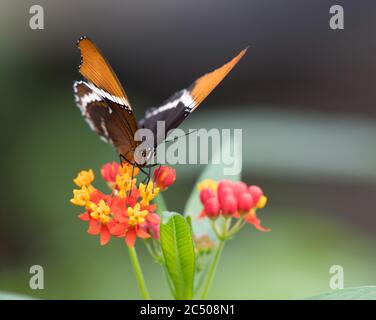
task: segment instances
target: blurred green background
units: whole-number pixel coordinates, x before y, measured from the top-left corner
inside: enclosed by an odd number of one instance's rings
[[[231,299],[299,299],[329,291],[329,268],[333,265],[344,266],[345,287],[376,284],[375,213],[373,198],[376,191],[376,130],[375,89],[375,2],[335,1],[345,8],[345,30],[331,31],[328,24],[331,1],[235,1],[193,0],[188,2],[168,0],[142,1],[21,1],[0,0],[0,76],[2,123],[0,127],[2,148],[1,163],[3,182],[0,187],[2,198],[0,217],[0,291],[8,291],[46,299],[135,299],[139,297],[126,249],[121,241],[112,241],[107,247],[100,247],[97,238],[86,235],[86,225],[76,219],[80,209],[69,204],[73,186],[72,179],[80,169],[93,168],[98,174],[101,164],[117,159],[116,154],[90,131],[74,104],[72,82],[81,78],[77,71],[80,58],[74,41],[84,33],[94,40],[108,58],[123,84],[139,118],[145,109],[162,101],[175,91],[188,85],[197,77],[222,64],[245,46],[251,45],[247,55],[230,75],[186,122],[183,128],[243,128],[243,178],[247,183],[262,185],[270,201],[260,215],[264,225],[274,230],[265,234],[248,227],[226,246],[209,298]],[[177,183],[164,194],[170,208],[180,213],[203,166],[181,165],[177,169]],[[147,280],[153,298],[170,298],[162,272],[139,243],[138,248]],[[29,29],[29,9],[32,4],[42,5],[45,13],[45,30]],[[29,289],[29,267],[36,264],[43,266],[45,273],[45,290]]]

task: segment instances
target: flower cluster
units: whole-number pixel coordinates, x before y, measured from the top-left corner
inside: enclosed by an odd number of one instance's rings
[[[253,185],[249,186],[243,182],[234,182],[227,180],[216,182],[212,180],[205,180],[198,185],[200,192],[200,200],[204,207],[199,217],[208,217],[209,219],[216,220],[219,216],[236,218],[253,225],[257,229],[265,232],[271,230],[262,226],[261,223],[256,214],[256,210],[262,208],[266,205],[267,199],[260,187]]]
[[[125,242],[129,247],[133,247],[137,237],[144,239],[152,237],[155,239],[159,238],[160,217],[155,212],[157,206],[151,202],[160,191],[165,189],[175,181],[176,177],[175,171],[171,167],[164,166],[154,171],[154,181],[150,181],[146,184],[141,182],[137,185],[138,168],[126,163],[120,164],[115,162],[105,164],[101,170],[102,177],[107,183],[111,190],[110,194],[103,193],[97,189],[92,184],[95,178],[93,171],[91,169],[87,171],[81,171],[73,181],[80,188],[73,190],[73,197],[70,201],[75,205],[85,207],[85,212],[78,216],[82,220],[88,222],[88,233],[94,235],[100,235],[100,241],[101,245],[107,244],[112,236],[120,238],[124,238]]]

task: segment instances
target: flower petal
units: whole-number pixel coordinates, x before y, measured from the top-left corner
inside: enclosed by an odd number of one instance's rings
[[[143,239],[146,239],[151,237],[152,236],[148,233],[142,228],[138,228],[137,232],[137,236]]]
[[[121,223],[126,221],[127,220],[126,211],[127,207],[126,209],[125,199],[123,199],[119,197],[114,197],[111,204],[111,211],[116,220]]]
[[[115,236],[124,236],[125,234],[126,228],[127,230],[128,224],[126,223],[118,223],[110,221],[108,224],[108,228],[111,234]]]
[[[83,213],[78,216],[80,220],[85,221],[89,221],[90,219],[90,215],[88,211],[87,211]]]
[[[160,219],[159,215],[158,215],[154,213],[150,213],[146,216],[146,220],[151,223],[156,224],[160,224]]]
[[[100,243],[102,246],[106,244],[110,241],[110,236],[111,238],[110,232],[106,224],[101,226],[100,235]]]
[[[234,218],[239,219],[240,218],[240,214],[237,212],[236,212],[231,216]]]
[[[94,190],[94,191],[90,193],[90,201],[96,203],[97,203],[101,200],[107,200],[107,198],[108,196],[98,190]]]
[[[155,212],[157,208],[157,205],[155,204],[150,204],[147,209],[149,212]]]
[[[258,217],[254,214],[249,214],[244,217],[245,221],[252,225],[258,230],[264,232],[268,232],[272,230],[269,228],[263,227],[261,224],[261,220],[257,218]]]
[[[96,235],[100,233],[101,227],[101,223],[98,221],[94,219],[90,219],[89,223],[89,227],[87,231],[89,234]]]
[[[125,235],[125,241],[128,247],[134,247],[136,239],[136,230],[133,228],[129,228]]]
[[[206,217],[207,215],[205,211],[203,209],[198,216],[197,218],[198,220]]]
[[[124,199],[126,199],[126,205],[130,207],[134,207],[136,205],[137,201],[138,200],[132,197],[128,197]]]

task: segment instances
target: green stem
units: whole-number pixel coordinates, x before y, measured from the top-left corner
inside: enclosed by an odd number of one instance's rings
[[[201,297],[201,299],[206,299],[208,293],[212,283],[221,254],[223,250],[225,241],[224,240],[220,240],[219,245],[217,249],[213,260],[212,260],[208,275],[205,282],[203,291]]]
[[[222,239],[222,235],[218,230],[216,224],[216,222],[214,220],[210,219],[210,221],[211,227],[218,239]]]
[[[149,253],[154,260],[154,261],[158,263],[162,263],[159,254],[155,252],[155,250],[153,246],[150,242],[150,241],[154,241],[150,239],[146,239],[144,242],[147,249]]]
[[[136,251],[134,247],[128,247],[129,251],[129,253],[132,264],[136,277],[137,282],[143,299],[145,300],[149,300],[150,298],[145,282],[142,272],[137,255]]]
[[[230,238],[242,228],[245,224],[246,223],[244,219],[242,218],[240,218],[227,233],[226,235],[226,239],[228,239]]]
[[[232,217],[225,217],[224,220],[222,228],[222,237],[225,237],[227,233],[229,228],[230,228],[232,219],[230,218]]]

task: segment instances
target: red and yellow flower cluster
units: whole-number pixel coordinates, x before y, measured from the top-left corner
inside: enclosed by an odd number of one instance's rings
[[[266,205],[267,199],[260,187],[253,185],[249,186],[243,182],[234,182],[227,180],[216,182],[212,180],[205,180],[198,185],[200,192],[200,200],[204,207],[199,217],[207,217],[214,220],[220,216],[227,217],[232,217],[238,219],[242,218],[246,222],[253,225],[257,229],[265,232],[271,230],[262,226],[261,223],[256,214],[256,210],[262,208]]]
[[[152,237],[158,240],[159,236],[160,217],[155,213],[156,209],[156,204],[151,203],[158,193],[171,185],[176,180],[176,174],[173,168],[163,166],[154,172],[155,179],[147,184],[141,183],[137,184],[138,168],[132,166],[126,163],[120,165],[115,162],[105,164],[101,170],[102,178],[105,180],[112,191],[110,195],[101,192],[92,185],[95,178],[92,170],[85,171],[81,171],[73,181],[80,188],[73,190],[73,197],[70,201],[75,205],[85,207],[86,211],[78,216],[82,220],[88,222],[88,233],[94,235],[100,235],[100,244],[103,245],[107,244],[112,236],[123,238],[128,246],[133,247],[137,237],[144,239]]]

